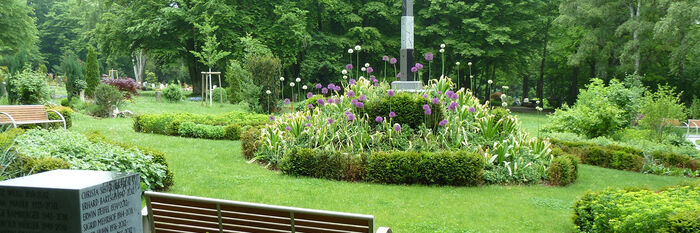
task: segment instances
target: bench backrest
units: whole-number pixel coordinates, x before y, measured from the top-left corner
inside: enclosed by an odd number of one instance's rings
[[[15,121],[42,121],[49,120],[48,115],[46,109],[44,105],[0,105],[0,111],[8,114],[12,116]],[[11,121],[8,117],[3,114],[0,114],[0,123],[10,123]]]
[[[690,119],[689,118],[688,123],[689,127],[700,127],[700,120]]]
[[[187,196],[152,192],[145,192],[149,220],[152,224],[151,232],[195,232],[200,233],[231,232],[306,232],[310,233],[321,232],[356,232],[373,233],[374,216],[307,209],[259,204]]]

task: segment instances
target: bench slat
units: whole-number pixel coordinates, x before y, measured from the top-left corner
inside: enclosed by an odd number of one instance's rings
[[[299,226],[295,226],[295,229],[297,233],[371,233],[373,232],[365,231],[359,231],[361,232],[354,231],[350,231],[331,229],[319,228],[307,227]]]
[[[179,225],[181,226],[196,227],[213,228],[218,230],[219,226],[218,220],[215,222],[198,221],[194,220],[175,218],[163,216],[156,216],[158,215],[154,216],[154,222],[159,223],[169,223]]]
[[[224,228],[228,229],[227,226],[230,225],[244,226],[249,227],[254,227],[269,230],[276,230],[291,231],[291,222],[288,224],[270,223],[251,221],[247,220],[235,219],[227,219],[225,218],[221,220],[224,225]]]
[[[208,215],[217,216],[217,212],[216,209],[206,209],[194,207],[190,207],[176,206],[158,203],[151,203],[152,209],[155,210],[161,210],[159,209],[165,210],[181,212],[186,213],[194,213],[204,215]]]
[[[155,209],[151,212],[153,212],[154,216],[165,216],[179,218],[197,220],[201,221],[214,222],[218,223],[218,219],[216,216],[195,214],[191,214],[191,212],[176,212],[164,210],[159,210]]]
[[[298,219],[295,219],[295,227],[310,227],[326,229],[341,230],[355,232],[368,232],[368,230],[369,226],[365,225],[359,226],[355,225],[335,224],[337,223],[327,222],[317,222]]]
[[[289,217],[285,218],[284,217],[270,216],[258,215],[243,213],[238,213],[221,211],[222,218],[242,219],[258,221],[262,221],[278,223],[287,224],[291,224],[291,221]]]
[[[169,230],[175,230],[187,232],[202,233],[208,233],[219,232],[218,226],[217,228],[191,227],[193,226],[183,226],[172,224],[167,223],[155,222],[155,233],[165,232]]]
[[[241,232],[262,233],[290,233],[291,231],[280,230],[270,229],[265,229],[253,227],[245,226],[234,225],[224,224],[223,226],[224,232],[230,233],[237,232]]]
[[[300,220],[308,220],[320,222],[327,222],[340,223],[352,225],[365,226],[369,226],[369,220],[355,219],[343,218],[330,216],[316,215],[307,214],[301,213],[295,213],[295,221]]]
[[[262,209],[258,209],[254,208],[237,206],[227,205],[221,205],[221,210],[224,211],[236,212],[247,213],[262,215],[270,216],[285,217],[289,217],[289,212],[283,211],[268,210]]]

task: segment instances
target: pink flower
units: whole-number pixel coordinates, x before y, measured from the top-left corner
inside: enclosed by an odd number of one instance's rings
[[[390,64],[392,64],[392,65],[397,63],[397,59],[392,57],[390,60]]]
[[[332,119],[328,119],[327,122],[329,124],[333,124],[334,122],[334,120]]]
[[[435,56],[431,53],[429,52],[425,54],[425,60],[428,61],[433,61],[434,57]]]
[[[277,119],[275,117],[271,115],[270,117],[269,115],[269,119],[270,121],[274,121]]]
[[[371,67],[369,67],[366,69],[367,73],[373,73],[374,69]]]
[[[380,116],[377,116],[375,119],[376,122],[379,123],[383,122],[384,120],[384,118]]]
[[[416,62],[415,67],[419,69],[423,69],[424,67],[422,64],[418,63],[417,64]]]
[[[322,94],[327,94],[328,93],[328,89],[326,88],[322,88],[321,90]]]
[[[349,91],[347,94],[347,96],[352,98],[353,97],[355,96],[355,92],[353,91]]]
[[[395,94],[396,93],[392,90],[388,90],[387,93],[387,94],[389,97],[393,97]]]
[[[318,98],[317,103],[322,106],[325,105],[325,101],[323,99],[319,99]]]
[[[366,101],[367,99],[366,95],[362,94],[361,96],[360,94],[359,100],[362,101]]]
[[[439,98],[434,98],[433,100],[432,98],[432,103],[435,104],[439,104],[440,102]]]
[[[444,119],[443,120],[439,122],[439,126],[446,126],[444,125],[448,124],[448,120]]]
[[[346,67],[347,70],[352,70],[353,69],[353,65],[351,64],[347,64]]]
[[[319,83],[315,85],[316,90],[317,89],[321,89],[322,87],[323,86]]]
[[[418,68],[416,67],[412,67],[411,69],[411,73],[412,72],[414,73],[418,71]]]
[[[453,102],[449,105],[448,109],[452,111],[455,111],[458,106],[458,103],[457,102]]]
[[[468,110],[470,113],[474,113],[476,110],[474,107],[470,107]]]
[[[389,61],[390,60],[389,56],[383,56],[382,59],[384,61]]]
[[[347,115],[347,120],[350,121],[354,121],[356,117],[355,116],[355,115],[351,113]]]
[[[395,124],[394,127],[394,131],[399,132],[401,131],[401,127],[400,124]]]
[[[306,96],[308,97],[306,98],[312,98],[314,96],[312,92],[308,92]]]
[[[388,116],[390,117],[388,118],[393,118],[397,116],[397,114],[396,113],[392,111],[393,112],[390,112]]]
[[[284,128],[286,129],[284,130],[288,131],[291,131],[293,129],[289,126],[288,126]]]
[[[292,103],[291,102],[289,98],[287,98],[284,100],[284,104],[288,105]]]

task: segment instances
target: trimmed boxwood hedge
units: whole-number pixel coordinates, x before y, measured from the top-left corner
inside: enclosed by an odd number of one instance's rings
[[[565,186],[569,184],[573,183],[577,180],[578,176],[577,169],[578,171],[579,158],[574,155],[564,152],[558,148],[554,148],[552,151],[553,156],[555,157],[552,161],[548,170],[547,179],[550,185],[559,186]]]
[[[266,125],[269,118],[265,115],[241,112],[231,112],[231,113],[216,115],[207,115],[186,113],[170,114],[144,114],[135,116],[133,128],[137,132],[151,133],[176,136],[211,139],[219,139],[236,140],[240,139],[240,132],[243,127]]]

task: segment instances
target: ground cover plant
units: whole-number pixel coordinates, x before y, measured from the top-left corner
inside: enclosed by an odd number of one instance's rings
[[[452,88],[454,84],[447,78],[436,80],[423,92],[415,94],[405,93],[398,94],[388,88],[388,84],[362,78],[350,81],[344,88],[344,93],[333,83],[326,88],[334,92],[316,97],[309,95],[316,103],[309,103],[306,110],[276,117],[270,116],[271,124],[260,129],[260,139],[252,136],[253,143],[243,142],[246,146],[254,145],[255,149],[243,148],[246,153],[254,152],[254,158],[274,168],[281,166],[286,168],[281,170],[290,174],[309,174],[288,167],[304,167],[312,170],[314,166],[304,166],[301,161],[314,159],[314,155],[300,156],[293,152],[295,147],[312,148],[316,151],[301,154],[342,152],[338,157],[354,157],[367,152],[367,162],[355,166],[368,171],[366,178],[370,181],[385,183],[431,183],[409,178],[396,178],[402,174],[412,175],[408,170],[396,170],[393,177],[373,178],[370,169],[383,166],[413,167],[423,164],[427,168],[434,165],[420,161],[434,162],[445,156],[451,159],[461,160],[462,156],[472,157],[476,155],[483,158],[474,169],[443,164],[440,169],[434,167],[429,175],[435,184],[451,184],[436,181],[440,171],[447,169],[465,169],[470,172],[484,170],[481,178],[470,180],[468,184],[490,183],[529,183],[544,180],[552,157],[548,141],[532,137],[521,129],[518,119],[502,108],[491,110],[487,104],[482,104],[470,93],[462,89],[455,92]],[[468,155],[455,156],[448,151],[465,151]],[[416,154],[405,154],[393,151],[421,152]],[[285,160],[287,155],[301,158]],[[421,159],[433,155],[435,159]],[[300,161],[290,165],[290,161]]]
[[[165,113],[159,114],[141,114],[134,117],[134,123],[133,127],[136,132],[154,133],[159,134],[188,137],[215,139],[239,140],[241,129],[250,126],[259,126],[267,123],[267,116],[265,115],[236,111],[228,113],[212,115],[206,114],[197,114],[185,113],[169,114]]]

